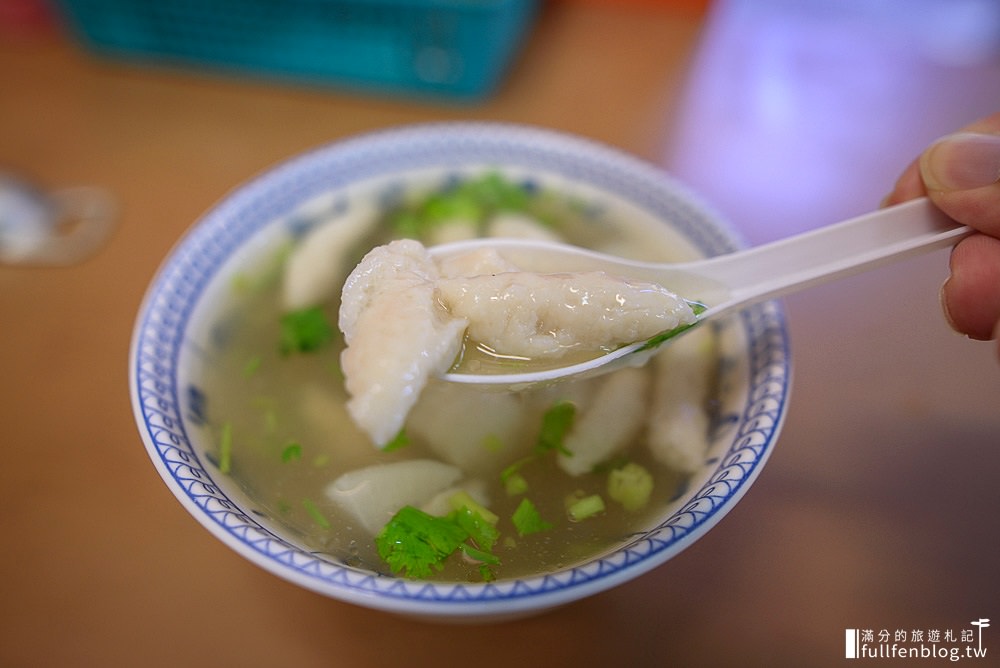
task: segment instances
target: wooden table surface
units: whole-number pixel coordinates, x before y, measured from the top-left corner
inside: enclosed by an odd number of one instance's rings
[[[996,517],[1000,507],[1000,368],[990,348],[951,335],[941,321],[936,301],[946,258],[942,253],[803,293],[787,301],[797,369],[786,428],[768,466],[741,504],[704,538],[662,567],[616,589],[538,617],[492,626],[443,626],[406,620],[321,597],[270,575],[229,550],[188,515],[156,475],[138,436],[129,402],[126,363],[132,324],[146,284],[171,246],[193,221],[237,184],[299,151],[355,133],[414,121],[480,119],[533,123],[591,137],[652,160],[661,159],[705,18],[696,12],[565,1],[548,6],[498,94],[479,105],[461,106],[143,67],[96,59],[57,32],[29,31],[0,35],[0,169],[30,177],[46,189],[87,183],[109,189],[121,205],[118,227],[107,245],[86,262],[65,268],[0,266],[0,416],[4,431],[0,477],[0,666],[482,666],[837,665],[844,657],[844,629],[968,629],[971,620],[993,616],[997,624],[983,631],[983,645],[1000,656],[1000,540]]]

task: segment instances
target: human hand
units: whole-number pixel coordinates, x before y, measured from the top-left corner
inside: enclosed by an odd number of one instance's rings
[[[933,143],[902,174],[884,203],[890,206],[926,194],[946,215],[978,231],[955,245],[950,258],[950,275],[942,287],[941,300],[945,315],[952,328],[975,339],[988,340],[1000,337],[1000,112],[974,123]],[[1000,344],[996,350],[1000,358]]]

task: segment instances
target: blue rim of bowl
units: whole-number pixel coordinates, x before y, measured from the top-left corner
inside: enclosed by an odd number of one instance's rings
[[[373,177],[411,169],[467,165],[471,161],[519,166],[551,172],[607,190],[670,222],[705,254],[719,254],[739,247],[739,236],[694,195],[653,165],[600,143],[546,129],[499,123],[433,123],[372,132],[318,148],[284,162],[237,189],[195,224],[179,241],[155,275],[139,311],[131,343],[129,377],[135,419],[150,458],[173,493],[206,528],[246,558],[277,575],[325,595],[376,608],[433,615],[476,615],[550,607],[588,596],[635,577],[668,560],[698,538],[736,504],[759,473],[770,454],[784,418],[790,382],[788,339],[782,308],[772,301],[754,306],[739,314],[749,342],[749,392],[730,445],[707,480],[671,516],[621,549],[556,574],[490,583],[426,583],[355,570],[283,540],[242,509],[216,482],[188,436],[178,382],[178,360],[193,309],[222,264],[253,235],[313,197]]]

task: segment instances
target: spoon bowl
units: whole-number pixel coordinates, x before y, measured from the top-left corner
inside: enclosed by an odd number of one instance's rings
[[[430,254],[438,260],[489,247],[524,271],[547,273],[568,273],[584,271],[602,271],[613,276],[656,283],[691,301],[706,305],[695,325],[753,304],[931,250],[951,246],[972,231],[967,227],[954,222],[924,197],[761,246],[691,262],[671,264],[639,262],[564,244],[532,240],[502,238],[469,240],[431,247]],[[524,389],[529,386],[598,375],[618,368],[643,364],[662,344],[691,327],[685,326],[643,341],[633,342],[585,362],[531,372],[479,374],[452,372],[442,376],[448,382],[499,386],[509,389]]]

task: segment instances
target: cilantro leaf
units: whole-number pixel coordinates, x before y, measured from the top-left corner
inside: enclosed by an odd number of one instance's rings
[[[472,508],[464,505],[451,513],[449,517],[456,525],[460,526],[482,551],[489,552],[495,544],[499,537],[499,532],[490,520]],[[486,559],[478,559],[484,561]]]
[[[535,450],[540,454],[554,450],[569,457],[573,454],[566,448],[564,443],[565,437],[572,427],[577,407],[570,401],[559,401],[547,410],[543,416],[541,430]]]
[[[389,566],[394,573],[403,573],[410,578],[425,578],[430,576],[434,570],[441,570],[445,559],[458,549],[468,537],[468,533],[459,525],[447,518],[433,516],[412,506],[405,506],[385,525],[376,538],[376,545],[379,555]]]
[[[287,463],[296,460],[301,459],[302,453],[302,448],[300,444],[295,442],[289,442],[283,449],[281,453],[281,458],[282,462]]]
[[[333,328],[328,321],[323,309],[317,306],[288,312],[283,315],[280,320],[281,332],[280,348],[283,355],[298,352],[313,352],[332,340],[334,333]]]
[[[454,183],[442,190],[431,194],[418,204],[402,207],[389,215],[389,223],[397,236],[427,240],[437,226],[462,221],[477,229],[490,217],[500,211],[526,211],[533,195],[524,185],[511,181],[498,172],[489,172],[482,175]]]
[[[519,184],[513,182],[496,172],[489,172],[478,178],[467,181],[459,187],[458,191],[476,202],[481,206],[492,211],[521,211],[527,208],[530,196],[527,190]]]
[[[434,516],[412,506],[404,506],[385,526],[376,538],[376,550],[394,573],[402,573],[411,578],[425,578],[442,569],[446,559],[457,551],[480,563],[480,572],[484,580],[490,581],[494,577],[490,566],[500,565],[500,558],[491,552],[500,535],[495,525],[499,518],[464,492],[458,492],[449,501],[454,510],[445,517]]]

